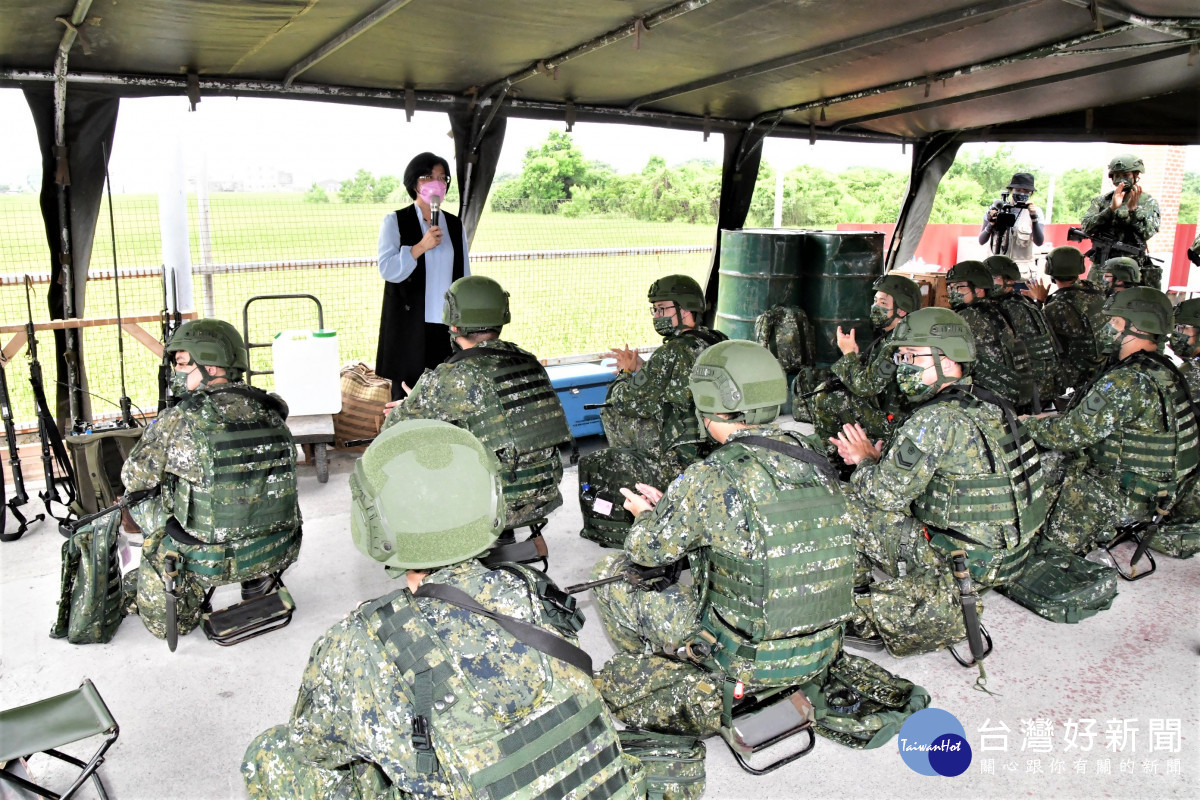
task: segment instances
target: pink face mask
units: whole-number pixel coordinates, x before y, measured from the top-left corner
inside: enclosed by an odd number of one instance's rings
[[[433,180],[435,181],[428,181],[420,185],[418,192],[420,198],[428,204],[434,196],[444,199],[447,191],[447,186],[445,182]]]

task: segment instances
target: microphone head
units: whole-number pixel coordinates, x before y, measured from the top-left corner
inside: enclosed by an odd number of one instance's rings
[[[430,216],[432,224],[437,224],[440,207],[443,198],[440,196],[435,194],[430,197],[429,204],[431,213]]]

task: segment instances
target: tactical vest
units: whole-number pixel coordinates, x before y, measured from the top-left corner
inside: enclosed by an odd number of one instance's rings
[[[295,444],[282,418],[268,405],[272,399],[264,392],[245,386],[231,386],[189,393],[179,404],[179,410],[188,416],[198,448],[199,483],[192,483],[170,473],[164,482],[165,506],[192,537],[209,544],[246,541],[291,532],[298,534],[301,520],[297,499],[295,472]],[[251,420],[231,420],[216,397],[230,393],[246,395],[261,407]]]
[[[1009,374],[1005,376],[994,366],[983,360],[976,361],[975,374],[981,383],[1002,394],[1016,405],[1022,406],[1031,403],[1033,394],[1033,372],[1029,349],[1011,325],[1009,320],[996,301],[987,298],[971,304],[994,330],[1003,350],[1004,364]],[[1012,334],[1013,344],[1012,348],[1004,346],[1003,333],[1006,329]]]
[[[1048,298],[1046,305],[1048,310],[1052,307],[1057,310],[1061,306],[1062,311],[1075,322],[1075,326],[1087,332],[1079,336],[1059,336],[1063,349],[1063,363],[1070,368],[1079,369],[1079,365],[1100,360],[1103,356],[1096,334],[1093,316],[1081,312],[1072,300],[1078,295],[1087,295],[1095,299],[1100,293],[1096,289],[1081,281],[1058,290]]]
[[[1152,432],[1136,431],[1119,427],[1102,441],[1088,448],[1087,452],[1093,463],[1119,474],[1121,485],[1128,496],[1138,501],[1154,503],[1163,491],[1172,499],[1181,484],[1200,463],[1197,417],[1184,380],[1162,355],[1140,352],[1121,362],[1118,366],[1132,366],[1152,381],[1161,408],[1164,430]]]
[[[572,441],[569,425],[561,403],[544,369],[534,356],[524,351],[478,346],[457,352],[446,361],[450,364],[476,359],[491,381],[487,398],[475,413],[459,422],[470,431],[509,468],[502,476],[506,501],[510,507],[522,498],[558,489],[552,470],[548,470],[543,462],[520,468],[516,466],[520,458]]]
[[[841,650],[842,624],[851,617],[855,554],[852,529],[846,520],[844,498],[813,479],[802,486],[782,482],[763,459],[764,450],[733,441],[717,449],[706,461],[719,467],[738,493],[749,518],[751,554],[748,558],[711,548],[707,556],[707,598],[702,618],[703,629],[720,645],[712,655],[717,667],[729,676],[759,685],[788,685],[798,683],[828,666]],[[752,497],[746,487],[756,487]]]
[[[996,424],[995,413],[1004,409],[981,400],[968,391],[952,388],[939,393],[934,402],[954,402],[982,435],[989,464],[974,475],[948,475],[938,470],[912,505],[913,515],[927,527],[932,545],[943,551],[966,549],[972,577],[987,586],[1006,584],[1019,574],[1036,534],[1044,524],[1049,506],[1036,443],[1021,429],[1018,437],[1006,426]],[[990,547],[958,532],[969,524],[1001,526],[1011,524],[1017,528],[1017,540],[1002,542],[1001,547]]]
[[[1034,332],[1032,336],[1017,332],[1024,340],[1032,361],[1039,364],[1056,364],[1058,360],[1058,350],[1053,334],[1043,316],[1023,297],[1010,293],[998,300],[999,306],[1008,318],[1016,332],[1017,326],[1013,317],[1019,315],[1026,320],[1028,329]]]
[[[582,698],[560,671],[572,668],[548,656],[542,656],[548,673],[540,703],[516,719],[502,724],[491,715],[482,712],[471,681],[459,666],[459,655],[448,649],[426,620],[409,590],[404,589],[363,606],[358,612],[380,644],[381,651],[402,676],[412,700],[413,745],[419,771],[437,776],[462,792],[461,797],[494,799],[568,796],[595,775],[608,776],[588,798],[631,800],[636,796],[602,698]],[[548,775],[555,783],[535,793],[535,781],[543,786]]]
[[[700,428],[692,404],[686,410],[670,404],[664,404],[660,448],[665,453],[673,451],[681,468],[701,459],[710,451],[709,439]],[[693,354],[693,362],[704,350],[728,338],[724,333],[707,328],[692,328],[681,331],[677,337]]]

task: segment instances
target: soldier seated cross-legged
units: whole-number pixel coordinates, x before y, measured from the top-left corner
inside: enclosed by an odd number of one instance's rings
[[[176,360],[170,388],[179,401],[148,428],[125,462],[121,475],[127,493],[159,487],[159,493],[130,509],[145,536],[139,570],[128,574],[125,589],[126,613],[138,613],[147,629],[174,648],[176,635],[189,633],[204,617],[206,634],[220,643],[232,643],[288,623],[294,606],[279,576],[298,556],[301,540],[301,517],[296,490],[294,441],[286,426],[287,407],[280,398],[240,382],[248,366],[246,351],[237,329],[222,320],[202,319],[182,324],[165,348]],[[210,599],[216,586],[241,581],[243,604],[213,613]]]
[[[549,514],[563,504],[558,485],[564,471],[557,447],[572,441],[566,416],[545,370],[534,355],[499,337],[503,326],[510,321],[509,296],[495,280],[480,276],[468,276],[455,281],[445,295],[443,322],[449,327],[454,353],[443,363],[422,376],[406,399],[389,413],[382,428],[386,429],[406,419],[437,419],[462,427],[475,434],[503,465],[505,526],[497,547],[485,558],[486,563],[509,561],[547,565],[547,550],[541,533]],[[515,542],[515,529],[529,527],[531,535],[525,542]]]
[[[899,684],[891,706],[866,704],[876,723],[854,746],[878,746],[896,731],[891,726],[928,702],[928,694],[842,651],[843,623],[853,616],[852,590],[855,558],[850,518],[836,474],[827,459],[772,423],[787,395],[785,373],[766,349],[748,341],[726,341],[707,349],[697,360],[689,382],[701,427],[718,446],[705,460],[693,464],[663,492],[653,486],[622,487],[626,508],[636,516],[623,551],[600,560],[592,572],[598,582],[640,570],[690,563],[691,581],[678,580],[679,569],[653,581],[616,581],[595,588],[602,624],[619,653],[598,674],[597,682],[610,708],[625,724],[658,731],[705,736],[721,731],[742,763],[762,743],[791,732],[835,734],[821,722],[829,713],[824,694],[850,675],[872,674],[867,684]],[[786,715],[771,717],[782,732],[758,720],[733,726],[733,719],[770,700],[791,704]]]
[[[985,656],[976,589],[1001,586],[1017,577],[1046,516],[1047,501],[1037,448],[1006,400],[972,383],[969,373],[977,358],[972,331],[959,314],[943,308],[925,308],[908,317],[894,336],[897,382],[916,408],[885,448],[870,441],[860,427],[848,424],[835,440],[843,459],[857,466],[848,486],[860,561],[855,600],[859,611],[855,632],[866,640],[878,636],[893,655],[902,656],[942,649],[968,638],[975,661]],[[886,579],[874,582],[873,570],[884,572]]]

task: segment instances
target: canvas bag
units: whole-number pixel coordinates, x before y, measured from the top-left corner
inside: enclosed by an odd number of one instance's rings
[[[638,760],[643,770],[647,800],[695,800],[703,794],[705,787],[705,761],[706,749],[703,741],[695,737],[674,735],[635,729],[626,729],[618,732],[623,753]]]
[[[360,362],[344,366],[340,373],[342,404],[342,411],[333,416],[336,447],[344,447],[346,441],[375,438],[380,433],[386,414],[384,407],[391,399],[391,380],[378,376],[366,363]]]
[[[1075,623],[1110,607],[1117,593],[1117,570],[1089,561],[1058,545],[1044,540],[1038,544],[1036,552],[1030,556],[1022,573],[1014,582],[997,590],[1010,599],[1039,615],[1054,622]]]

